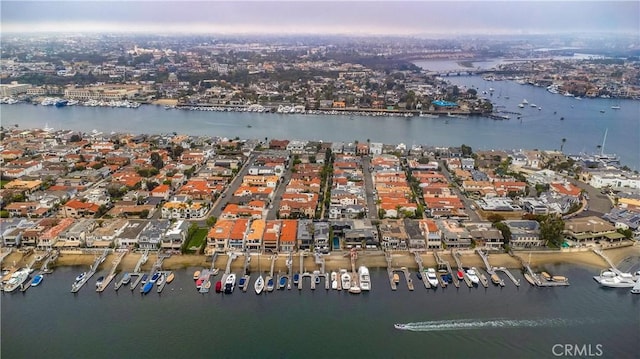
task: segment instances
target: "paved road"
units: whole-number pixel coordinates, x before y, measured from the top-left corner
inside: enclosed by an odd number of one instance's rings
[[[599,189],[593,187],[586,183],[570,178],[569,177],[569,181],[573,184],[582,189],[585,190],[588,196],[588,210],[582,212],[579,216],[584,216],[595,215],[599,217],[606,213],[610,211],[613,206],[608,196],[601,193]]]
[[[376,203],[377,196],[374,195],[373,190],[374,190],[372,176],[371,172],[369,171],[370,165],[370,156],[363,156],[362,159],[363,173],[365,185],[365,190],[367,203],[368,213],[368,218],[373,219],[378,219],[378,213]]]
[[[473,201],[469,199],[464,195],[463,195],[458,186],[454,181],[450,173],[444,165],[444,161],[440,161],[441,170],[443,174],[446,178],[449,183],[454,184],[452,191],[461,199],[464,204],[466,208],[466,212],[469,216],[469,220],[474,222],[481,221],[480,217],[475,210],[472,210],[471,207],[473,205]]]
[[[275,220],[281,199],[291,178],[292,174],[291,170],[293,165],[293,157],[291,156],[285,170],[283,177],[278,184],[273,197],[270,204],[268,204],[268,212],[265,220]]]
[[[207,217],[212,216],[219,218],[221,214],[222,210],[228,202],[229,198],[231,198],[242,182],[243,177],[248,173],[248,169],[253,162],[256,157],[252,154],[247,160],[236,176],[235,176],[230,184],[226,188],[223,193],[213,205],[212,208]]]

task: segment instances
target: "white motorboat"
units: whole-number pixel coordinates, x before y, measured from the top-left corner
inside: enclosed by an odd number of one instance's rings
[[[360,285],[360,289],[364,291],[370,291],[371,287],[371,283],[370,276],[368,268],[364,266],[360,266],[358,270],[359,279]]]
[[[349,288],[349,293],[353,294],[357,294],[361,293],[361,288],[359,286],[355,285],[354,285]]]
[[[635,287],[636,283],[633,278],[633,275],[629,273],[618,273],[608,270],[606,270],[601,272],[599,276],[592,277],[603,287],[618,288],[630,288]]]
[[[437,288],[438,284],[438,280],[436,274],[436,272],[434,268],[428,268],[426,271],[426,273],[427,279],[429,283],[434,289]]]
[[[334,270],[332,273],[331,271],[331,288],[335,290],[338,289],[338,285],[337,274]]]
[[[394,328],[396,329],[403,330],[407,329],[407,326],[404,324],[394,324]]]
[[[468,269],[466,272],[466,273],[470,280],[474,285],[478,285],[479,283],[479,278],[477,275],[477,273],[475,267],[474,268]]]
[[[351,278],[349,274],[346,270],[342,270],[341,273],[341,279],[342,289],[347,290],[349,290],[351,286]]]
[[[224,288],[224,290],[225,294],[229,294],[233,292],[235,286],[236,280],[236,275],[233,273],[229,273],[225,281]]]
[[[3,290],[6,292],[13,292],[25,282],[28,278],[30,271],[27,269],[23,269],[17,271],[11,275],[10,279],[4,284]]]
[[[631,289],[631,293],[636,294],[640,294],[640,279],[638,279],[635,284],[633,288]]]
[[[264,279],[262,275],[260,275],[254,284],[254,289],[257,295],[261,294],[264,289],[265,283]]]

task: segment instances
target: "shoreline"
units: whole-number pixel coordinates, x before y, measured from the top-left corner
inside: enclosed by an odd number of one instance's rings
[[[584,250],[572,252],[522,251],[513,253],[523,261],[528,262],[534,270],[544,269],[546,265],[570,264],[593,269],[604,269],[609,267],[605,261],[591,250]],[[165,259],[162,266],[163,270],[173,270],[191,268],[211,268],[211,258],[203,255],[175,255]],[[92,254],[75,253],[71,251],[62,253],[51,268],[73,266],[90,266],[97,256]],[[383,250],[358,252],[358,257],[355,264],[356,268],[363,264],[371,269],[388,268]],[[630,258],[640,258],[640,247],[634,245],[603,250],[616,266]],[[324,256],[326,271],[351,268],[349,252],[333,252]],[[511,269],[522,269],[520,259],[505,253],[490,253],[488,257],[491,265],[495,267],[505,267]],[[2,262],[2,269],[12,267],[24,267],[34,259],[37,254],[33,252],[26,254],[16,251],[8,255]],[[392,268],[406,267],[412,271],[418,268],[413,252],[391,252]],[[310,272],[320,268],[312,254],[307,252],[304,257],[302,271],[300,267],[300,252],[293,254],[293,271]],[[265,272],[269,271],[271,265],[270,254],[256,254],[251,254],[249,270]],[[460,258],[463,266],[470,267],[485,268],[483,261],[477,253],[468,250],[460,252]],[[134,269],[142,253],[128,252],[117,267],[118,271],[130,271]],[[424,268],[437,267],[433,252],[422,252],[421,256]],[[274,272],[286,272],[286,260],[289,256],[281,254],[275,259]],[[99,271],[110,271],[117,254],[111,253],[99,267]],[[240,255],[231,264],[231,271],[241,271],[244,266],[244,256]],[[223,254],[217,257],[215,267],[223,271],[226,267],[228,256]],[[142,268],[142,272],[150,270],[157,259],[157,254],[151,254]],[[449,262],[452,268],[458,267],[450,252],[440,252],[441,259]]]

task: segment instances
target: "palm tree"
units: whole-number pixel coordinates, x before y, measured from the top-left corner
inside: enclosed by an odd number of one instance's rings
[[[567,140],[566,138],[562,138],[561,142],[562,142],[560,149],[560,152],[564,151],[563,150],[564,144],[565,144]]]

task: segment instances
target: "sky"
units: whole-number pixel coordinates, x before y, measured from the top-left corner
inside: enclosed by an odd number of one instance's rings
[[[136,32],[161,33],[286,34],[418,35],[443,34],[515,34],[598,33],[620,33],[640,35],[640,1],[553,1],[549,0],[531,1],[516,0],[508,1],[469,0],[465,1],[352,1],[273,1],[269,0],[257,1],[121,1],[45,1],[37,0],[15,1],[1,0],[0,5],[0,30],[4,33],[51,32]]]

